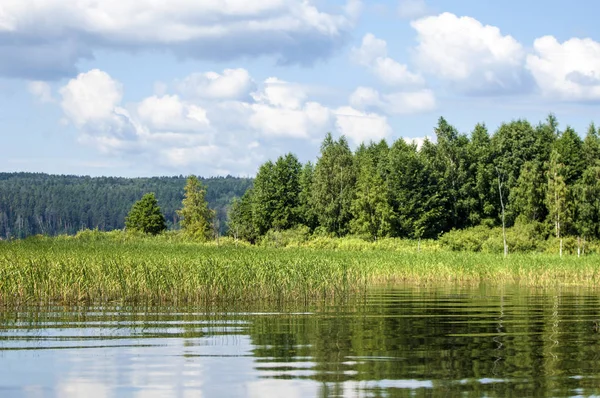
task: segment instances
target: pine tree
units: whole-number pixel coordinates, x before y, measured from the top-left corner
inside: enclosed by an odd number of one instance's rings
[[[138,201],[133,205],[125,221],[126,229],[148,233],[154,235],[161,233],[167,228],[164,217],[156,199],[154,193],[147,193]]]
[[[576,216],[577,232],[586,239],[595,238],[600,238],[600,166],[594,166],[587,169],[578,183],[575,190],[576,206]]]
[[[181,218],[180,222],[182,229],[186,235],[194,239],[204,241],[209,239],[213,233],[213,229],[211,224],[216,213],[209,208],[206,199],[206,189],[196,176],[192,175],[187,178],[186,185],[184,189],[185,194],[182,203],[182,208],[176,212]]]
[[[585,138],[582,145],[582,152],[584,164],[584,167],[587,168],[600,164],[600,139],[598,131],[592,122],[589,127]]]

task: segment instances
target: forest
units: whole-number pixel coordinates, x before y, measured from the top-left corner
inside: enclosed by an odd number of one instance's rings
[[[97,228],[106,231],[124,228],[125,219],[133,204],[147,192],[154,192],[169,228],[178,228],[180,218],[176,212],[181,207],[186,180],[184,176],[141,178],[97,177],[62,175],[51,175],[40,173],[0,173],[0,239],[21,238],[36,234],[52,235],[65,234],[73,234],[81,230]],[[207,188],[206,197],[210,207],[216,211],[218,226],[223,234],[226,227],[227,207],[233,197],[242,196],[248,187],[252,185],[252,178],[222,177],[200,179]]]
[[[274,231],[305,230],[314,235],[337,236],[353,235],[375,240],[386,237],[412,238],[437,238],[449,231],[481,226],[490,227],[528,225],[542,238],[570,236],[586,239],[600,239],[600,142],[599,131],[592,122],[583,139],[569,126],[561,130],[555,116],[551,113],[546,120],[535,125],[521,119],[503,123],[492,135],[484,124],[477,124],[469,135],[463,134],[441,117],[435,127],[435,142],[427,140],[419,147],[400,138],[389,145],[385,140],[361,145],[353,152],[344,136],[336,140],[329,133],[324,140],[316,163],[302,164],[294,154],[290,153],[263,164],[258,171],[253,187],[232,203],[229,225],[230,235],[255,243]]]

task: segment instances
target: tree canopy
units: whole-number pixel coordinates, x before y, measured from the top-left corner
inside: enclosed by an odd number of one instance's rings
[[[125,221],[125,225],[127,230],[139,231],[145,233],[156,235],[167,229],[164,216],[161,211],[155,196],[154,193],[147,193],[138,201],[133,205]]]
[[[461,133],[444,118],[440,118],[434,129],[436,141],[425,140],[420,146],[400,138],[389,145],[386,141],[363,143],[352,152],[345,137],[334,138],[330,132],[324,137],[315,166],[311,162],[301,165],[293,154],[282,156],[274,163],[269,161],[261,166],[256,177],[255,187],[234,203],[230,224],[235,226],[236,235],[254,242],[271,229],[284,230],[303,226],[316,233],[340,236],[351,234],[377,239],[383,237],[436,238],[448,231],[481,225],[498,226],[504,222],[509,226],[519,223],[536,223],[536,230],[545,231],[546,236],[577,235],[586,238],[600,238],[600,208],[598,196],[598,168],[600,164],[600,137],[595,125],[591,124],[584,140],[568,125],[561,131],[557,118],[552,114],[536,126],[522,119],[501,124],[492,136],[484,123],[477,124],[470,134]]]

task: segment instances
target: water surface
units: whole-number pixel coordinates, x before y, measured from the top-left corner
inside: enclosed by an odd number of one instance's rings
[[[315,302],[302,305],[278,304],[181,307],[140,307],[114,306],[25,308],[0,310],[0,397],[112,397],[129,396],[152,397],[271,397],[339,396],[348,397],[448,396],[463,394],[477,396],[588,396],[600,393],[600,296],[596,291],[567,289],[535,290],[520,288],[483,288],[440,287],[380,289],[340,302]]]

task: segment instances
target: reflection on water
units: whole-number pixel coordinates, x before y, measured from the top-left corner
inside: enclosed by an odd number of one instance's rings
[[[122,396],[159,397],[236,396],[269,397],[342,396],[346,397],[413,396],[452,396],[464,393],[474,396],[567,396],[600,394],[600,295],[594,291],[472,288],[406,288],[373,290],[365,296],[351,298],[342,303],[313,303],[302,306],[271,305],[181,308],[101,307],[69,308],[63,307],[6,309],[0,313],[0,397],[107,397]]]

